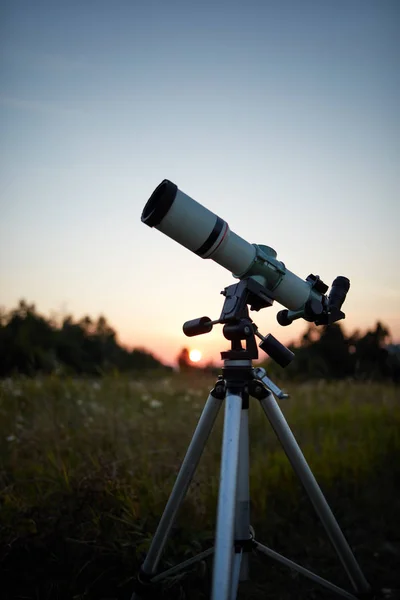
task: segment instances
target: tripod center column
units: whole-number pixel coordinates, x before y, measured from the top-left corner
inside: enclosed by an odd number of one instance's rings
[[[251,549],[249,543],[251,538],[250,527],[250,501],[249,478],[249,394],[248,390],[249,382],[254,379],[253,368],[250,360],[226,360],[224,364],[223,375],[225,379],[228,394],[239,394],[242,398],[242,404],[240,428],[239,451],[236,494],[235,503],[235,548],[236,552],[243,552],[240,571],[240,581],[249,580],[249,568],[248,553]]]

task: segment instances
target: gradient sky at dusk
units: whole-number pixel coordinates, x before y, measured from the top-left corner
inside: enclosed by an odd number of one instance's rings
[[[209,359],[228,347],[220,329],[191,341],[182,334],[182,322],[205,314],[218,319],[222,305],[221,289],[234,282],[229,272],[211,261],[205,261],[139,221],[143,207],[156,185],[165,178],[229,222],[230,228],[250,242],[272,245],[288,268],[304,279],[311,271],[330,284],[337,274],[349,276],[352,286],[345,305],[347,332],[372,327],[379,317],[390,329],[395,340],[400,341],[400,195],[399,55],[400,4],[396,1],[217,1],[40,1],[3,0],[0,4],[0,304],[9,310],[23,297],[45,314],[105,315],[123,343],[145,347],[170,363],[184,345],[201,349]],[[253,316],[260,329],[288,343],[306,328],[303,320],[283,329],[276,324],[275,313],[283,307],[276,305]]]

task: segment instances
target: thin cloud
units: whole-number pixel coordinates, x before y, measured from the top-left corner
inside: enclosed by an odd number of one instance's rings
[[[49,102],[30,100],[15,97],[0,95],[0,103],[1,105],[17,109],[45,114],[51,114],[59,116],[72,116],[82,114],[81,110],[76,109]]]
[[[81,57],[71,58],[67,56],[59,54],[42,53],[36,53],[32,60],[31,58],[33,66],[57,70],[71,71],[87,69],[89,65],[85,59]]]
[[[2,64],[15,68],[20,66],[34,70],[38,69],[42,70],[71,72],[89,69],[93,67],[83,55],[75,55],[74,57],[64,54],[53,53],[36,51],[32,52],[28,52],[16,44],[8,43],[3,45],[1,54]]]

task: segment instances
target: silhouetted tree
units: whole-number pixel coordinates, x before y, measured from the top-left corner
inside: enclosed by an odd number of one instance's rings
[[[6,375],[16,371],[30,375],[39,370],[43,372],[50,372],[54,367],[55,361],[51,328],[45,319],[37,314],[34,305],[29,305],[24,301],[20,301],[19,306],[5,318],[0,331],[0,375]],[[40,344],[35,342],[40,339]]]
[[[366,335],[360,338],[354,343],[355,351],[354,355],[355,361],[355,377],[363,379],[377,379],[391,375],[391,370],[389,358],[389,352],[386,346],[386,342],[389,337],[389,330],[378,321],[374,330],[366,332]]]
[[[0,376],[6,376],[16,373],[31,375],[39,372],[48,373],[59,370],[74,373],[96,375],[112,369],[125,370],[165,368],[152,354],[140,349],[130,351],[118,344],[115,331],[108,324],[105,317],[101,315],[94,323],[88,315],[76,322],[69,316],[65,317],[59,327],[55,320],[46,319],[37,313],[34,305],[30,305],[22,300],[16,308],[8,313],[2,311],[0,319]]]
[[[396,381],[400,380],[400,354],[396,354],[395,350],[389,351],[387,344],[389,332],[385,326],[378,322],[373,330],[368,332],[363,336],[356,332],[347,338],[339,322],[320,328],[311,323],[302,337],[299,345],[290,348],[295,354],[295,360],[283,371],[270,360],[266,366],[272,375],[277,375],[284,379],[292,378],[306,379],[315,378],[334,379],[352,377],[368,380],[373,379],[390,378]]]
[[[190,361],[189,352],[187,348],[183,348],[180,352],[177,359],[178,365],[180,371],[185,371],[189,370],[194,367],[193,366]]]

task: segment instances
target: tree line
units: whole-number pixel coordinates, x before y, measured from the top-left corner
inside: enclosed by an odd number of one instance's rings
[[[119,344],[116,334],[103,315],[94,320],[87,316],[79,320],[67,316],[60,320],[45,317],[39,314],[33,304],[21,301],[16,309],[0,312],[0,378],[18,373],[30,376],[53,373],[87,375],[99,375],[113,371],[172,370],[144,349],[128,349]],[[270,375],[282,379],[337,379],[350,378],[362,380],[378,380],[387,379],[400,383],[400,345],[390,344],[390,333],[387,327],[378,322],[375,327],[363,334],[356,332],[347,336],[339,323],[320,328],[311,323],[298,342],[289,346],[295,354],[295,360],[284,370],[268,358],[263,363]],[[179,370],[201,370],[215,374],[220,370],[211,363],[202,369],[190,362],[188,350],[184,347],[177,358]]]
[[[400,345],[390,344],[390,330],[378,321],[373,328],[362,334],[358,331],[347,336],[339,323],[321,327],[310,324],[299,342],[289,347],[295,354],[295,360],[285,369],[280,369],[280,376],[289,379],[342,379],[346,378],[360,380],[391,380],[400,383]],[[270,363],[274,361],[268,361],[268,367],[277,373],[277,368]]]
[[[142,349],[129,350],[118,343],[116,333],[109,325],[105,317],[101,316],[94,320],[87,316],[77,321],[70,316],[66,316],[58,323],[56,319],[46,318],[39,314],[33,304],[29,304],[22,300],[17,308],[8,312],[4,311],[0,314],[0,378],[18,373],[30,376],[40,373],[45,374],[56,373],[86,375],[98,375],[115,370],[124,371],[156,369],[170,369],[159,361],[150,353]]]

